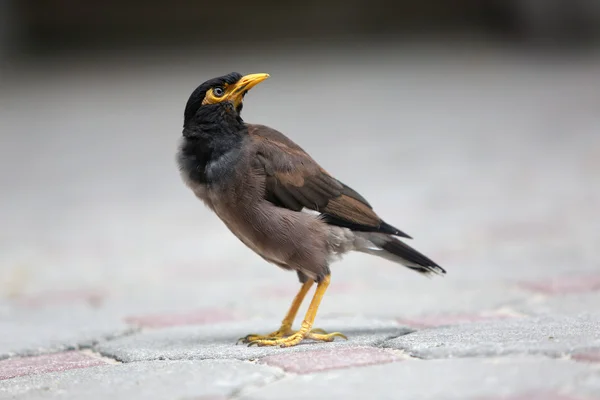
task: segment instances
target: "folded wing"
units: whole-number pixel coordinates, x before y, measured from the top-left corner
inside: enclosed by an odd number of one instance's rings
[[[264,170],[266,178],[265,198],[277,206],[287,208],[294,211],[300,211],[305,208],[319,212],[324,221],[330,224],[344,227],[357,231],[378,232],[407,238],[411,237],[383,221],[373,210],[371,206],[364,197],[346,185],[331,176],[314,161],[305,151],[292,141],[276,130],[260,125],[248,125],[248,132],[256,150],[255,167]]]

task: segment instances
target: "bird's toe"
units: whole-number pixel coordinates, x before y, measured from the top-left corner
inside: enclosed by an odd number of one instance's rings
[[[239,339],[235,344],[251,344],[258,341],[265,340],[280,339],[293,334],[294,333],[290,328],[286,327],[282,327],[276,331],[270,333],[265,335],[253,334],[246,335],[246,336]]]
[[[318,341],[328,342],[332,342],[337,337],[342,338],[346,340],[348,340],[347,336],[343,334],[340,332],[326,333],[326,332],[322,334],[320,333],[313,333],[316,331],[314,330],[307,334],[305,338],[308,339]]]

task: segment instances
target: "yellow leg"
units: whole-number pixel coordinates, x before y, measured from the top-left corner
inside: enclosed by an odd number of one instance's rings
[[[315,281],[307,280],[302,286],[293,301],[287,314],[282,322],[281,328],[285,328],[287,332],[290,332],[298,311],[306,295],[312,286]]]
[[[341,337],[347,339],[344,335],[338,332],[327,334],[323,334],[311,333],[311,331],[320,303],[330,283],[330,277],[328,274],[318,285],[310,305],[301,326],[300,330],[285,338],[279,337],[251,340],[249,346],[253,345],[264,346],[275,346],[288,347],[296,345],[306,338],[321,341],[333,341],[335,337]],[[294,307],[294,303],[290,312]]]
[[[292,327],[294,321],[298,311],[306,295],[314,283],[311,279],[304,283],[295,297],[291,305],[278,330],[265,335],[250,334],[238,340],[238,343],[249,343],[258,340],[263,340],[273,338],[281,338],[293,334]]]

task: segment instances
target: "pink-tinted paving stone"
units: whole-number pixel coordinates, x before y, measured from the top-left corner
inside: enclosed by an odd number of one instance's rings
[[[304,374],[328,370],[345,368],[388,363],[401,360],[399,356],[387,350],[383,349],[367,347],[347,347],[343,348],[337,347],[330,350],[321,350],[280,354],[265,357],[260,360],[261,363],[281,368],[286,371],[300,374]]]
[[[39,307],[66,304],[78,303],[76,302],[87,303],[94,307],[98,307],[106,297],[106,293],[104,291],[97,289],[88,289],[86,290],[72,290],[50,291],[43,292],[33,295],[21,297],[17,299],[18,303],[26,307]]]
[[[523,282],[519,284],[520,287],[525,289],[531,291],[548,295],[555,295],[596,291],[600,291],[600,275],[589,275],[585,276],[568,276],[560,277],[534,282]]]
[[[237,320],[241,318],[231,310],[223,309],[201,309],[185,313],[176,313],[154,314],[139,316],[134,316],[126,318],[126,322],[132,324],[143,327],[152,328],[170,327],[175,326],[192,325],[213,323]]]
[[[17,358],[0,361],[0,380],[4,380],[27,375],[34,375],[52,372],[59,372],[73,369],[86,368],[103,365],[108,365],[100,359],[90,357],[76,351],[67,352],[31,357]]]
[[[585,362],[600,363],[600,350],[593,350],[595,351],[584,352],[578,353],[573,355],[572,358],[575,360]]]
[[[398,319],[398,322],[404,325],[417,328],[426,328],[475,322],[513,318],[515,316],[499,313],[480,313],[470,314],[467,313],[463,314],[435,315],[428,315],[412,318],[405,318]]]

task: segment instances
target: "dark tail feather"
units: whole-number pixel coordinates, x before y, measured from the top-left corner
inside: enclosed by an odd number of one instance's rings
[[[420,273],[427,275],[433,274],[442,275],[446,273],[444,269],[436,263],[421,253],[397,239],[391,236],[379,234],[368,234],[363,236],[377,248],[371,247],[358,250],[371,254],[376,255],[401,264]]]

